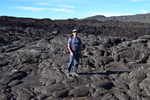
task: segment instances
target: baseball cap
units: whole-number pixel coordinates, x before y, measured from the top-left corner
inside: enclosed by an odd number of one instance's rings
[[[79,32],[75,29],[71,32],[76,33],[77,33]]]

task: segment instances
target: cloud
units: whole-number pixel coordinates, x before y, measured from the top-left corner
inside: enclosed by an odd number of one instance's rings
[[[142,1],[140,0],[130,0],[134,2],[137,1]]]
[[[36,3],[36,5],[47,6],[52,6],[54,4],[46,3]]]
[[[141,1],[150,1],[150,0],[130,0],[134,2]]]
[[[70,13],[74,12],[72,10],[62,9],[49,9],[47,10],[57,11],[69,13]]]
[[[53,6],[60,7],[69,8],[73,8],[71,9],[75,8],[75,6],[65,5],[56,5],[48,3],[36,3],[36,5],[47,6]]]
[[[23,7],[16,6],[12,7],[9,7],[9,9],[21,9],[25,10],[38,11],[42,11],[48,9],[46,8],[42,8],[30,7]]]
[[[103,15],[107,17],[113,16],[117,16],[128,15],[132,15],[130,14],[125,14],[117,13],[110,11],[111,12],[106,13],[108,12],[90,12],[86,13],[89,15],[87,16],[99,15]]]
[[[56,5],[59,7],[71,8],[75,8],[75,6],[63,5]]]
[[[149,13],[145,10],[140,10],[139,13],[144,14]]]
[[[20,7],[17,6],[13,7],[8,7],[11,9],[17,9],[30,10],[35,12],[40,11],[48,10],[52,11],[56,11],[68,13],[72,13],[73,11],[74,10],[62,9],[56,9],[48,8],[44,8],[30,7]]]

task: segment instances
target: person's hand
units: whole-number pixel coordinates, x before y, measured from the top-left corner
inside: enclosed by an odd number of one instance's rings
[[[69,54],[72,56],[74,56],[74,54],[72,53]]]

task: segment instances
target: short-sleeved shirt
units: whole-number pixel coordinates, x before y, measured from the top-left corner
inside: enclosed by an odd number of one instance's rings
[[[75,52],[80,52],[80,47],[82,43],[81,42],[80,38],[72,38],[74,37],[68,39],[68,44],[72,45],[71,46],[71,50]]]

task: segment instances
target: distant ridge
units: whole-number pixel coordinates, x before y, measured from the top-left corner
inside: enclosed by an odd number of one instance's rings
[[[109,20],[113,21],[117,21],[128,22],[137,22],[146,23],[150,23],[150,13],[146,13],[148,14],[144,14],[130,15],[120,16],[116,16],[106,17],[102,15],[98,15],[90,17],[84,18],[87,19],[92,19],[100,21],[111,21]]]

